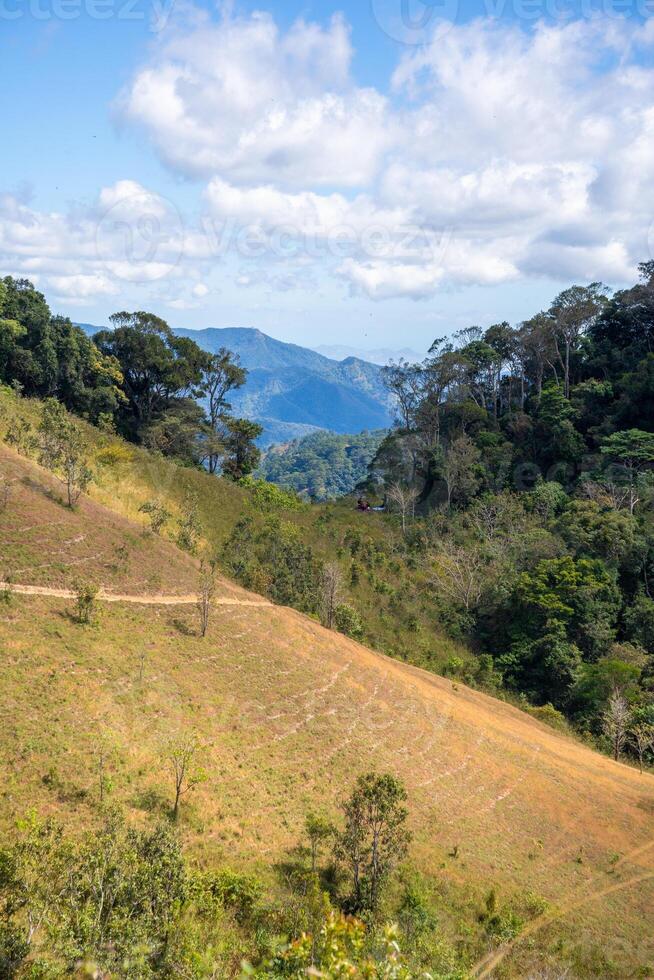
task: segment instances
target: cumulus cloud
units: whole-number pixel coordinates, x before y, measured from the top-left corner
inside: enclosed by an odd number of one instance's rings
[[[128,284],[139,286],[173,278],[185,278],[191,270],[185,265],[186,231],[176,209],[165,199],[132,181],[121,181],[101,189],[95,201],[89,206],[78,205],[67,212],[44,212],[32,208],[15,196],[8,194],[0,195],[0,266],[14,274],[31,278],[58,298],[75,306],[99,296],[111,296],[124,292]]]
[[[391,80],[392,99],[352,84],[349,28],[339,16],[323,27],[300,20],[284,34],[267,13],[184,26],[172,24],[149,63],[139,70],[120,100],[122,117],[146,130],[163,159],[176,171],[207,180],[204,198],[209,220],[251,226],[269,238],[282,228],[321,241],[347,238],[353,246],[346,255],[327,252],[333,273],[374,298],[399,295],[428,296],[445,283],[495,283],[528,276],[628,279],[645,253],[654,200],[654,70],[643,65],[654,41],[652,28],[634,22],[587,19],[525,28],[490,19],[437,27],[429,43],[410,50],[400,60]],[[420,229],[430,240],[427,247],[405,245],[408,229]],[[433,239],[449,243],[434,258]]]
[[[0,198],[0,255],[12,255],[22,273],[44,277],[61,294],[82,300],[87,291],[107,292],[118,282],[184,282],[181,295],[171,296],[171,304],[198,304],[207,297],[206,271],[232,254],[237,268],[231,281],[244,289],[307,289],[324,273],[377,301],[397,297],[428,298],[444,288],[548,277],[559,282],[602,279],[618,286],[634,277],[637,262],[648,257],[654,217],[654,111],[653,24],[603,18],[527,26],[486,19],[436,29],[429,43],[403,54],[390,81],[390,96],[353,82],[351,34],[342,16],[320,25],[301,20],[283,32],[268,13],[216,19],[197,11],[184,23],[172,19],[118,101],[119,118],[145,133],[168,168],[198,183],[202,212],[192,221],[180,215],[173,203],[126,179],[102,190],[93,206],[68,215],[37,212],[15,198]]]
[[[513,242],[513,261],[521,273],[562,279],[603,277],[619,282],[631,278],[637,261],[646,256],[648,231],[654,212],[654,70],[642,66],[654,40],[652,25],[598,18],[555,25],[537,24],[532,31],[490,20],[480,20],[448,30],[437,28],[431,43],[404,56],[393,77],[395,90],[413,100],[411,127],[416,135],[409,153],[401,150],[382,178],[382,199],[386,204],[408,203],[428,221],[453,221],[460,236],[480,236],[501,255]]]
[[[247,18],[223,17],[219,23],[205,22],[188,30],[175,24],[164,35],[154,58],[138,72],[118,101],[120,118],[144,128],[166,162],[186,175],[205,177],[218,173],[238,183],[273,182],[286,185],[357,187],[374,179],[382,155],[392,138],[386,98],[374,89],[357,87],[350,78],[352,51],[348,27],[341,16],[334,16],[326,28],[299,20],[288,32],[282,34],[269,14],[257,13]]]

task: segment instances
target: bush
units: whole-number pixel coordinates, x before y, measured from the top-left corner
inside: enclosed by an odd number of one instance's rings
[[[200,535],[201,527],[198,512],[198,506],[197,497],[190,493],[186,495],[183,507],[183,516],[180,522],[177,537],[177,543],[180,548],[187,551],[193,555],[196,553]]]
[[[524,709],[529,715],[536,719],[560,732],[569,732],[569,726],[564,715],[551,704],[549,703],[543,706],[526,706]]]
[[[361,640],[364,635],[364,627],[360,616],[356,609],[349,604],[343,603],[337,606],[335,612],[335,625],[337,630],[354,639]]]
[[[98,449],[94,454],[94,462],[102,466],[110,467],[119,465],[121,463],[128,463],[132,461],[134,456],[131,450],[120,442],[116,441]]]
[[[260,592],[276,603],[293,607],[303,612],[312,613],[317,610],[321,579],[320,566],[311,548],[301,542],[297,526],[281,520],[276,516],[269,516],[262,527],[256,525],[252,517],[243,518],[235,526],[222,551],[223,566],[245,586]]]
[[[32,426],[30,422],[17,416],[12,416],[9,421],[5,436],[5,441],[23,455],[30,455],[36,451],[37,447],[37,440]]]
[[[283,510],[297,511],[307,506],[294,490],[278,486],[261,479],[256,480],[251,476],[247,476],[239,481],[240,485],[249,491],[252,504],[256,510],[266,513]]]
[[[171,514],[159,500],[151,500],[142,504],[139,508],[139,512],[145,514],[149,517],[151,529],[154,533],[159,534],[164,526],[171,518]]]
[[[485,900],[485,906],[478,919],[484,926],[486,932],[489,937],[500,943],[509,942],[519,934],[524,924],[521,918],[510,908],[504,909],[500,907],[495,889],[491,889]]]
[[[2,474],[0,474],[0,513],[5,511],[9,502],[12,487],[9,478]]]
[[[99,591],[97,587],[91,584],[83,584],[76,586],[76,617],[78,622],[83,625],[89,625],[93,621],[96,599]]]
[[[203,881],[204,885],[213,897],[219,899],[223,906],[232,912],[237,922],[241,925],[252,923],[255,917],[256,909],[263,892],[263,885],[257,878],[252,875],[235,872],[227,869],[205,874]]]

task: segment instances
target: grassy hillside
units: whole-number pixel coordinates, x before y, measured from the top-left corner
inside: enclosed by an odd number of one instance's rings
[[[371,768],[393,772],[407,783],[414,840],[410,860],[430,883],[441,941],[475,976],[521,977],[554,976],[627,978],[654,976],[654,949],[650,918],[654,900],[654,778],[607,759],[499,701],[374,652],[292,610],[280,607],[220,606],[214,609],[208,637],[200,638],[194,606],[103,604],[94,626],[82,627],[71,616],[69,599],[13,595],[0,604],[4,720],[0,734],[1,785],[0,824],[5,832],[29,809],[58,815],[73,833],[98,821],[98,756],[102,743],[113,782],[111,799],[125,807],[131,821],[140,825],[168,813],[173,783],[162,757],[162,745],[171,732],[196,732],[207,780],[184,800],[181,829],[188,852],[203,865],[256,869],[275,888],[271,868],[297,841],[306,811],[319,808],[333,815],[357,774]],[[190,471],[183,471],[90,431],[96,445],[97,482],[75,512],[60,506],[53,477],[4,446],[0,465],[12,482],[12,494],[0,520],[0,555],[16,581],[69,587],[82,577],[115,592],[187,594],[197,580],[196,560],[148,532],[138,506],[157,490],[181,517],[188,489],[197,491],[207,536],[214,545],[250,502],[245,491]],[[296,515],[305,535],[337,542],[357,516],[337,507],[319,513],[303,510]],[[490,890],[495,888],[501,909],[512,912],[514,944],[489,935],[478,915]],[[217,597],[254,598],[222,578]],[[372,541],[384,541],[385,527],[371,520],[367,530]]]
[[[408,566],[397,527],[382,515],[358,513],[350,499],[288,512],[275,510],[274,516],[287,523],[291,521],[299,540],[313,549],[318,559],[339,561],[344,579],[344,597],[357,609],[363,623],[362,639],[369,645],[398,658],[439,670],[453,657],[466,661],[472,659],[463,646],[445,637],[436,625],[433,598],[423,585],[417,569]],[[252,493],[234,483],[214,478],[199,470],[183,468],[170,461],[81,423],[91,448],[92,482],[89,489],[89,500],[105,505],[144,528],[150,523],[139,507],[151,500],[162,500],[173,516],[162,530],[163,539],[176,539],[180,521],[191,499],[196,502],[205,553],[224,556],[223,547],[241,516],[247,515],[259,529],[272,515],[258,507]],[[0,439],[18,420],[38,424],[40,402],[17,398],[6,389],[0,388]],[[28,562],[21,561],[23,581],[32,581]],[[67,547],[75,552],[84,546],[73,541],[73,534]],[[74,565],[68,579],[80,576]],[[41,550],[37,539],[33,550],[38,557]],[[156,568],[165,568],[165,562],[154,561]],[[20,546],[30,549],[28,538]]]

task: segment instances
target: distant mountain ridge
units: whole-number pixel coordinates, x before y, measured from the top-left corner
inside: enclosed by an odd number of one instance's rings
[[[379,348],[366,350],[343,345],[321,345],[312,349],[328,358],[340,361],[353,357],[381,366],[386,365],[393,361],[405,360],[414,363],[423,361],[426,355],[409,348],[396,349],[386,348]]]
[[[265,428],[260,443],[263,447],[301,437],[319,430],[326,430],[342,434],[387,428],[392,422],[392,400],[382,381],[381,367],[356,357],[336,361],[308,348],[274,339],[255,328],[209,328],[198,330],[174,328],[176,335],[192,339],[205,350],[215,352],[224,347],[236,354],[248,372],[247,384],[232,399],[234,411],[259,422]],[[86,324],[79,324],[90,336],[104,328]]]

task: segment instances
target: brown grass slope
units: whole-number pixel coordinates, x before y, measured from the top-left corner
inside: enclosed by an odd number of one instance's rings
[[[360,536],[362,546],[371,551],[382,549],[382,562],[373,553],[366,565],[358,555],[359,571],[358,582],[347,587],[348,599],[362,616],[367,645],[422,666],[440,670],[453,657],[465,662],[472,656],[463,645],[445,636],[435,614],[433,596],[421,580],[421,575],[405,561],[399,527],[393,519],[379,514],[362,514],[356,511],[350,499],[290,511],[273,511],[284,521],[291,521],[300,541],[311,548],[319,560],[339,561],[347,582],[354,566],[347,542],[350,535]],[[86,439],[93,476],[88,498],[145,527],[149,519],[138,509],[144,504],[155,500],[163,502],[171,515],[162,532],[162,538],[175,540],[190,499],[196,500],[204,547],[209,555],[221,555],[224,543],[244,513],[260,528],[269,515],[253,505],[252,494],[232,481],[218,479],[201,470],[181,467],[171,460],[149,452],[77,419]],[[12,419],[30,423],[33,431],[39,424],[42,402],[18,397],[0,385],[0,444],[7,433]],[[85,567],[67,569],[61,562],[61,571],[52,570],[51,577],[83,575]],[[49,572],[44,568],[39,572],[44,580]],[[60,496],[62,488],[52,485]],[[160,568],[154,567],[155,580]]]
[[[98,820],[97,757],[99,742],[109,746],[115,797],[138,822],[167,809],[172,784],[160,748],[170,732],[194,731],[209,779],[185,799],[182,827],[189,848],[202,861],[265,868],[297,841],[305,811],[319,807],[334,813],[357,773],[373,767],[394,772],[406,782],[410,797],[414,863],[435,881],[440,897],[439,927],[450,941],[466,940],[496,976],[534,976],[535,965],[553,960],[571,964],[571,976],[654,976],[654,778],[614,762],[553,731],[506,704],[371,651],[293,611],[278,607],[217,606],[208,637],[200,639],[193,606],[104,604],[95,625],[83,628],[70,617],[70,600],[17,595],[0,607],[2,726],[0,734],[0,825],[5,831],[30,808],[57,815],[73,830]],[[72,512],[58,504],[50,476],[4,448],[1,461],[14,479],[12,499],[0,519],[0,570],[10,569],[16,582],[69,588],[81,576],[117,593],[188,595],[198,578],[195,560],[89,499]],[[489,961],[476,914],[491,887],[530,919],[524,939]],[[261,600],[221,579],[218,596]]]

